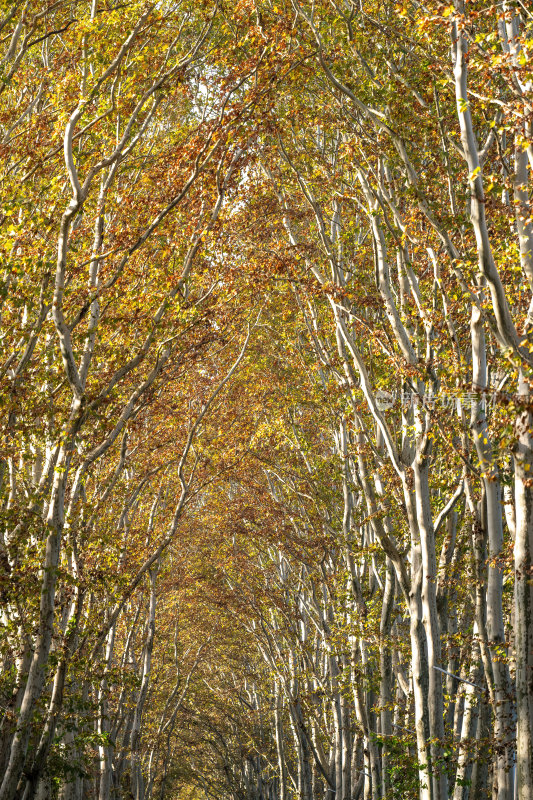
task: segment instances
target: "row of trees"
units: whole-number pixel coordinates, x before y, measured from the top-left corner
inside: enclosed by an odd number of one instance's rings
[[[531,11],[521,2],[243,2],[234,4],[19,0],[2,6],[2,281],[1,624],[1,800],[226,797],[232,800],[382,800],[386,798],[531,800],[533,790],[533,406],[531,402],[533,290]]]

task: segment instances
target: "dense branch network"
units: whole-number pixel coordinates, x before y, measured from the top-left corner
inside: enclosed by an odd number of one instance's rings
[[[0,800],[448,800],[533,800],[533,415],[532,16],[527,3],[287,0],[114,2],[103,0],[0,0],[0,100],[1,206],[0,360],[2,440],[0,451]]]

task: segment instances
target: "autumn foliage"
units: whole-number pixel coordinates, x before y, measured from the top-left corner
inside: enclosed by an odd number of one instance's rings
[[[533,800],[533,421],[532,12],[526,2],[244,0],[237,2],[174,0],[0,0],[0,522],[0,800]]]

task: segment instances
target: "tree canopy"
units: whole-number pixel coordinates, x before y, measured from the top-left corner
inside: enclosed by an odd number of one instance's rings
[[[0,800],[533,800],[533,104],[533,10],[524,0],[234,0],[0,0],[0,524]]]

